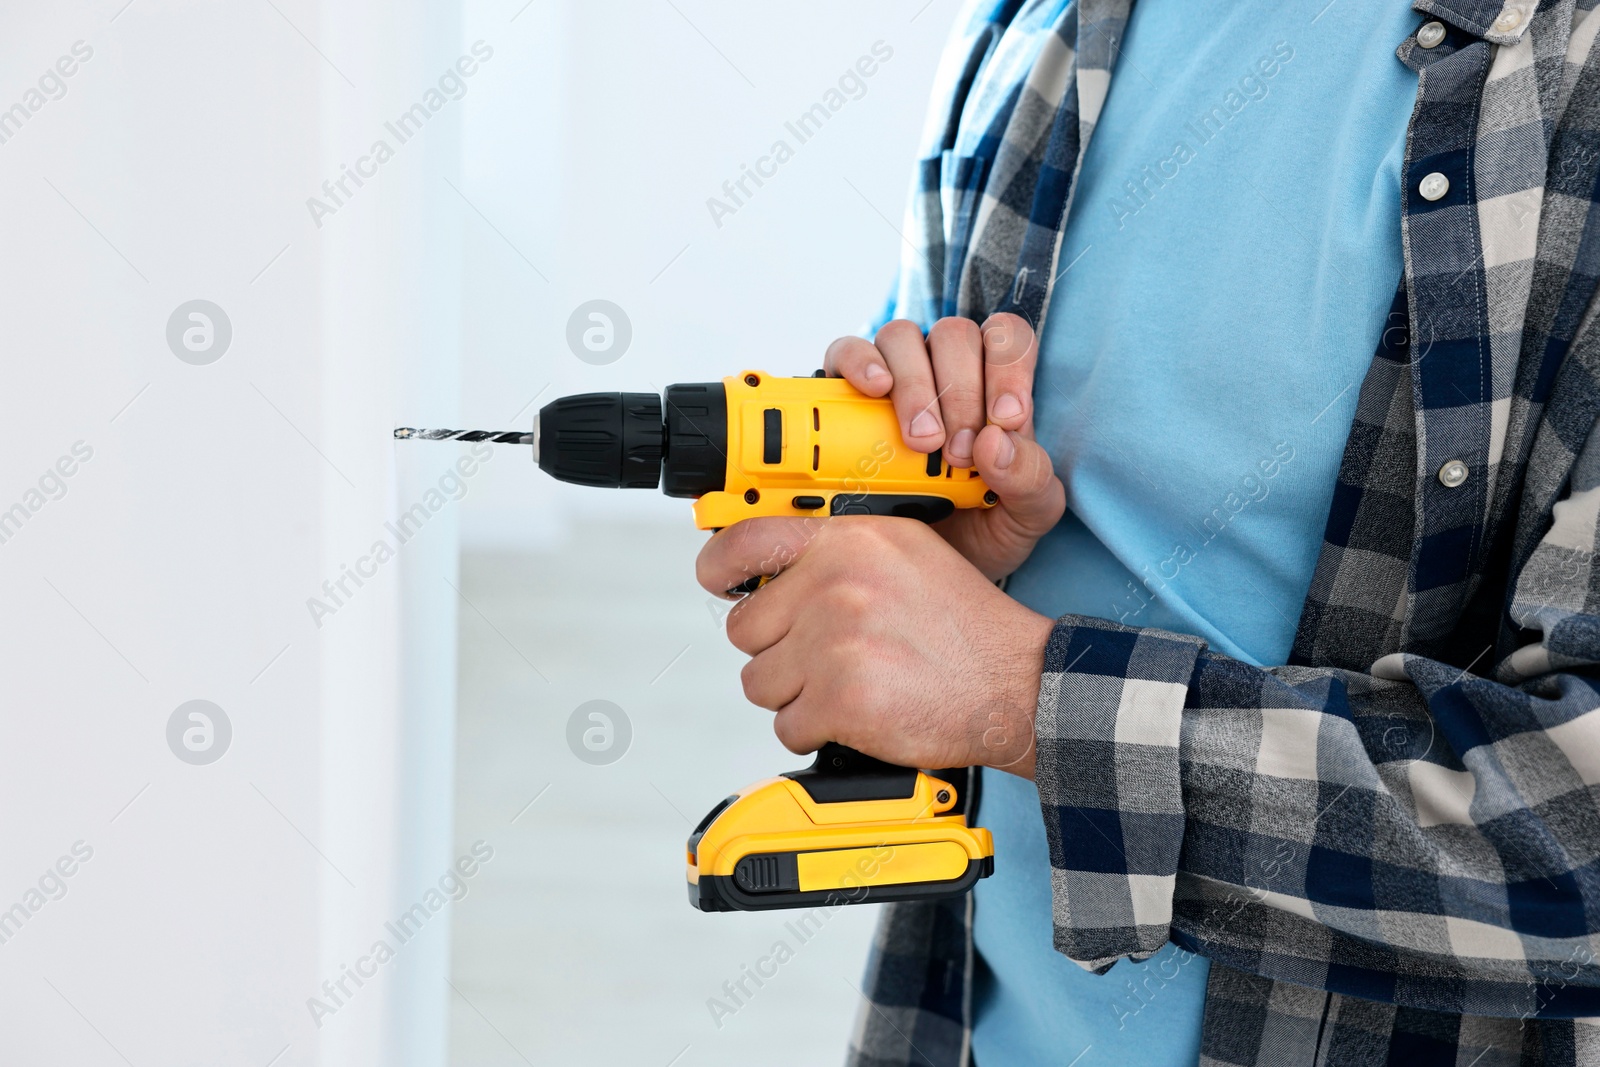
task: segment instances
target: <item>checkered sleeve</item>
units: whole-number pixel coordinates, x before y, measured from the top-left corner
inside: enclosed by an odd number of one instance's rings
[[[1600,1016],[1600,685],[1570,670],[1508,685],[1415,656],[1380,661],[1372,675],[1310,667],[1259,668],[1208,650],[1195,638],[1069,615],[1059,620],[1049,642],[1037,718],[1039,788],[1051,854],[1056,948],[1090,969],[1103,970],[1122,957],[1143,959],[1171,940],[1239,970],[1371,999],[1475,1015]],[[1565,617],[1566,659],[1600,663],[1600,616]]]
[[[1477,673],[1413,654],[1386,655],[1366,673],[1305,665],[1263,669],[1209,650],[1197,638],[1077,616],[1058,619],[1047,648],[1038,708],[1038,783],[1051,854],[1056,948],[1090,969],[1103,970],[1122,957],[1145,958],[1169,939],[1240,971],[1364,998],[1454,1014],[1561,1017],[1600,1016],[1600,633],[1600,570],[1594,559],[1600,525],[1600,447],[1592,430],[1551,527],[1517,576],[1511,612],[1531,642]]]
[[[1051,856],[1056,948],[1090,967],[1101,968],[1124,956],[1144,958],[1169,941],[1174,889],[1185,825],[1180,768],[1180,732],[1186,693],[1204,645],[1199,639],[1152,629],[1136,629],[1080,615],[1058,619],[1047,644],[1037,714],[1037,782],[1043,806]]]

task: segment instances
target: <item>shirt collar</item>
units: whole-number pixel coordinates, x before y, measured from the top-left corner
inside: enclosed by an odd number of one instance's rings
[[[1527,29],[1537,5],[1537,0],[1414,0],[1413,10],[1434,16],[1476,36],[1495,44],[1508,46],[1517,44]]]

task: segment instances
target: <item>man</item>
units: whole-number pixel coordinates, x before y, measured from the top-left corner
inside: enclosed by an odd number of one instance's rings
[[[752,520],[719,533],[701,553],[699,578],[713,592],[793,561],[728,616],[729,639],[751,656],[744,687],[796,753],[833,739],[903,765],[982,767],[981,821],[996,832],[996,874],[965,899],[888,907],[872,955],[852,1063],[889,1064],[1600,1064],[1600,891],[1600,569],[1593,564],[1600,505],[1600,209],[1600,16],[1591,0],[1333,0],[1198,9],[1168,0],[1005,0],[967,5],[943,64],[908,218],[895,322],[827,350],[828,370],[896,404],[906,446],[979,469],[1001,504],[929,527],[894,519]]]

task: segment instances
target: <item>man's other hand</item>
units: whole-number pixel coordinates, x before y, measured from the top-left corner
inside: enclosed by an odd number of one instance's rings
[[[1065,493],[1046,452],[1034,439],[1032,391],[1038,348],[1034,331],[1022,317],[1002,312],[979,324],[969,319],[949,317],[937,321],[925,338],[916,323],[902,319],[887,323],[871,342],[858,337],[842,337],[827,348],[824,366],[829,375],[843,377],[867,396],[892,398],[906,445],[925,454],[940,448],[951,466],[976,469],[1000,500],[992,509],[963,509],[934,527],[952,546],[992,580],[1007,576],[1027,558],[1036,542],[1058,522],[1065,508]]]

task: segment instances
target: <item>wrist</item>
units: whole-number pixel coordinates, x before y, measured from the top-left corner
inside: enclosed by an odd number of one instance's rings
[[[1005,771],[1033,781],[1036,763],[1036,717],[1045,650],[1055,622],[1050,618],[1017,605],[1017,617],[1006,646],[1009,653],[990,690],[995,697],[989,708],[975,764]]]

